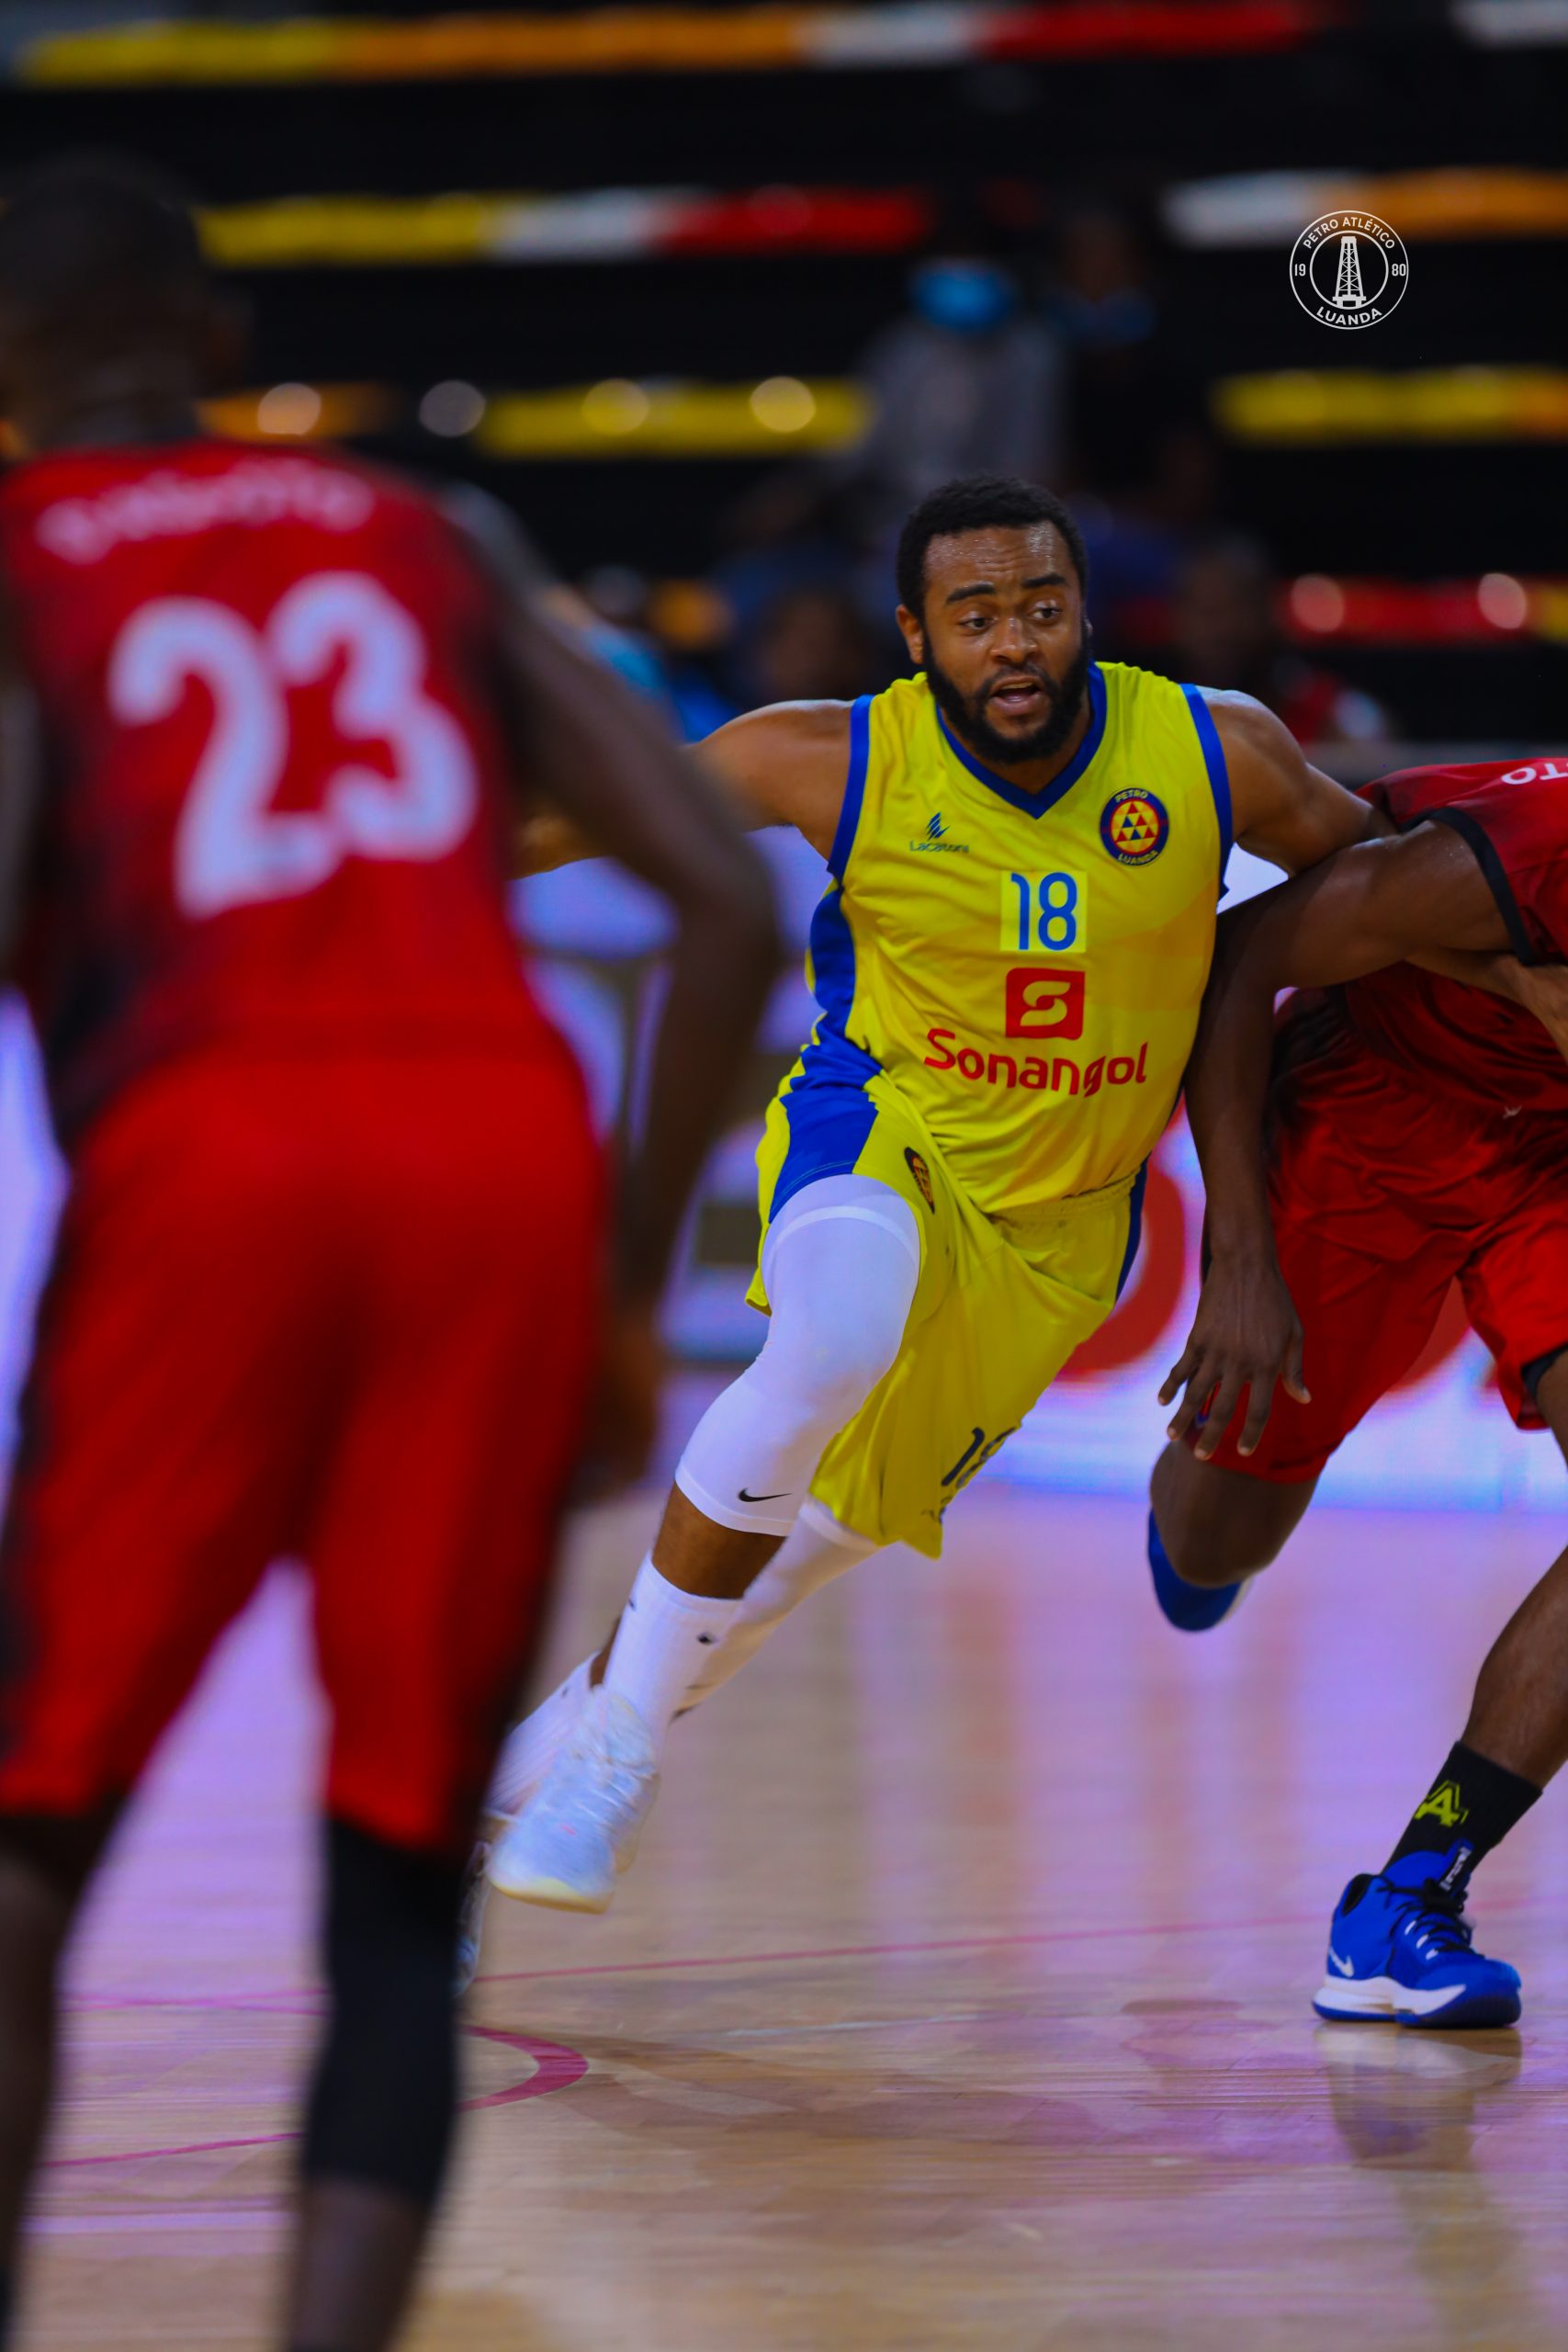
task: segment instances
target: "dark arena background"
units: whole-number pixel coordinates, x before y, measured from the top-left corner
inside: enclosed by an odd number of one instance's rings
[[[366,8],[0,0],[0,172],[85,149],[147,157],[185,183],[249,336],[243,372],[210,400],[212,430],[276,446],[333,441],[434,481],[479,484],[521,518],[564,618],[690,740],[761,703],[874,693],[904,670],[890,561],[901,514],[950,475],[1020,473],[1061,491],[1085,531],[1098,653],[1263,698],[1332,775],[1568,750],[1568,0],[1045,0],[1045,5]],[[637,1871],[602,1923],[493,1903],[463,2032],[467,2132],[408,2343],[422,2352],[1045,2352],[1556,2351],[1568,2338],[1568,1815],[1551,1791],[1478,1885],[1479,1939],[1524,1975],[1521,2026],[1464,2034],[1319,2024],[1310,2007],[1336,1894],[1384,1854],[1463,1715],[1487,1644],[1562,1544],[1568,1482],[1551,1436],[1515,1429],[1456,1292],[1422,1358],[1333,1460],[1317,1507],[1237,1622],[1191,1642],[1162,1623],[1148,1591],[1144,1493],[1197,1290],[1202,1188],[1179,1114],[1151,1163],[1142,1260],[1116,1313],[953,1513],[943,1561],[886,1552],[823,1595],[675,1742]],[[163,1751],[73,1950],[65,2097],[37,2198],[25,2344],[74,2352],[264,2346],[291,2177],[290,2102],[320,2007],[308,1922],[318,1723],[300,1584],[282,1563]],[[634,1125],[666,919],[644,889],[596,863],[518,885],[517,917],[607,1133]],[[812,1018],[793,953],[682,1248],[660,1474],[764,1328],[742,1299],[758,1238],[752,1158],[762,1110]],[[0,1370],[8,1430],[60,1183],[22,1013],[0,1014]],[[539,1692],[603,1634],[658,1519],[654,1487],[574,1515]],[[802,948],[823,862],[793,835],[764,834],[792,950]],[[1233,898],[1273,876],[1237,853]]]

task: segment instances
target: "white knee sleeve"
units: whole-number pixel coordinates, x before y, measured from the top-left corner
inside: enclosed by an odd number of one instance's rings
[[[676,1471],[676,1485],[693,1504],[718,1524],[743,1532],[784,1535],[793,1524],[822,1453],[897,1360],[913,1299],[921,1259],[919,1234],[912,1210],[891,1188],[872,1179],[840,1175],[806,1187],[788,1203],[770,1232],[763,1264],[773,1314],[768,1339],[754,1363],[714,1402],[694,1433]]]

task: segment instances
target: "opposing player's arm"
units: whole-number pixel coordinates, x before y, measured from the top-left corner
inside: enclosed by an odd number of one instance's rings
[[[835,835],[846,784],[851,706],[839,701],[772,705],[732,720],[693,748],[694,753],[722,793],[739,824],[750,830],[775,824],[793,824],[826,858]],[[588,831],[556,808],[543,807],[522,816],[515,839],[515,873],[542,873],[603,853],[604,845]]]
[[[1488,954],[1508,947],[1508,928],[1480,865],[1466,842],[1446,826],[1427,823],[1405,834],[1360,842],[1288,884],[1235,910],[1216,959],[1187,1081],[1187,1108],[1206,1187],[1210,1261],[1189,1345],[1160,1392],[1165,1404],[1184,1390],[1170,1432],[1179,1437],[1209,1408],[1197,1452],[1205,1458],[1218,1443],[1245,1389],[1250,1394],[1240,1450],[1250,1453],[1263,1434],[1278,1378],[1303,1400],[1300,1325],[1275,1261],[1264,1164],[1263,1126],[1276,996],[1281,989],[1351,980],[1430,947]]]
[[[40,733],[35,698],[21,667],[9,611],[0,589],[0,975],[8,970],[16,951],[24,912],[41,797]]]
[[[1302,873],[1341,848],[1361,840],[1386,837],[1395,830],[1382,812],[1310,764],[1280,719],[1247,694],[1206,690],[1204,695],[1225,751],[1236,838],[1243,847],[1292,875]],[[1514,956],[1476,954],[1434,945],[1411,953],[1406,959],[1440,975],[1506,999],[1534,1012],[1558,1035],[1554,1023],[1564,1010],[1559,989],[1535,984]]]
[[[648,1120],[637,1168],[623,1188],[620,1279],[626,1296],[650,1301],[661,1286],[680,1218],[753,1034],[781,951],[768,876],[717,794],[634,695],[561,630],[521,609],[511,616],[509,654],[520,712],[527,778],[609,854],[667,898],[679,921],[667,999],[654,1055]]]
[[[669,987],[654,1050],[647,1119],[635,1160],[621,1182],[615,1290],[618,1313],[608,1352],[609,1396],[600,1431],[626,1475],[643,1467],[656,1412],[654,1312],[682,1216],[733,1088],[778,962],[779,943],[768,876],[719,796],[643,703],[542,611],[535,586],[488,523],[473,543],[497,590],[502,713],[512,730],[520,806],[540,793],[603,849],[665,896],[678,918]]]

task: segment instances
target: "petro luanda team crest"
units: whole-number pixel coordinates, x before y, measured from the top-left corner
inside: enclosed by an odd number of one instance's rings
[[[1099,831],[1107,852],[1124,865],[1142,866],[1149,865],[1162,853],[1169,835],[1169,818],[1164,806],[1155,795],[1140,787],[1126,787],[1113,796],[1103,807]]]

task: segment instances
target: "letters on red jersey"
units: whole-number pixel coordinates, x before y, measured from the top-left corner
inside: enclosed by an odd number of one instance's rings
[[[0,482],[0,551],[22,658],[40,708],[49,759],[42,843],[22,960],[61,1125],[68,1130],[135,1072],[171,1054],[215,1045],[378,1052],[455,1042],[537,1043],[546,1033],[523,983],[505,910],[507,760],[493,700],[495,609],[491,585],[438,509],[397,479],[342,458],[198,442],[155,449],[70,451],[24,463]]]
[[[1465,841],[1481,865],[1517,952],[1525,961],[1568,957],[1568,755],[1544,755],[1535,760],[1413,769],[1378,779],[1364,791],[1403,831],[1427,820],[1447,824]],[[1375,1051],[1442,1091],[1492,1110],[1568,1112],[1568,1066],[1540,1023],[1506,1001],[1402,964],[1351,984],[1344,992],[1352,1024]]]

